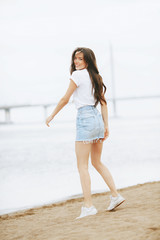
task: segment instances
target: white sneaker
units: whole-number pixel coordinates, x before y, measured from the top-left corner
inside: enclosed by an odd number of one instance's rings
[[[98,212],[96,208],[94,206],[88,207],[90,208],[84,207],[82,205],[81,212],[80,216],[75,219],[79,219],[90,215],[94,215]]]
[[[119,193],[117,197],[110,196],[110,199],[111,201],[109,206],[106,210],[110,211],[114,209],[124,202],[125,200]]]

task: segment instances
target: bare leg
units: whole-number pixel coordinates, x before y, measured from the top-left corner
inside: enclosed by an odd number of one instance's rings
[[[80,177],[81,183],[82,188],[84,197],[84,205],[85,207],[89,207],[92,206],[91,191],[91,183],[90,176],[88,170],[88,164],[89,156],[91,149],[91,144],[85,144],[82,142],[77,142],[76,141],[75,146],[77,161],[77,165]]]
[[[103,143],[99,142],[95,143],[93,143],[91,147],[91,158],[92,164],[99,173],[101,175],[108,186],[110,190],[113,197],[117,197],[118,195],[118,193],[116,189],[114,181],[111,174],[107,168],[101,161],[101,156],[103,145]]]

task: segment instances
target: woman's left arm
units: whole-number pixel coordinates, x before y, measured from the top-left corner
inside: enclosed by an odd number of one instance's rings
[[[46,120],[46,124],[49,128],[50,127],[49,124],[49,122],[53,120],[53,119],[60,110],[68,103],[70,98],[77,87],[75,83],[74,84],[73,80],[70,80],[70,83],[68,88],[65,94],[60,100],[54,110],[51,114]]]

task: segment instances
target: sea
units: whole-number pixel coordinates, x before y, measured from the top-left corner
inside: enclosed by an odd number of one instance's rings
[[[76,111],[74,106],[70,104],[63,109],[55,118],[51,123],[49,128],[45,124],[45,117],[43,108],[28,108],[15,109],[11,114],[11,124],[0,124],[0,215],[6,214],[22,210],[54,203],[77,197],[82,196],[82,192],[79,175],[77,168],[75,149]],[[139,101],[135,100],[133,104],[126,103],[122,108],[121,104],[117,106],[117,112],[115,117],[110,103],[108,104],[109,114],[109,136],[103,144],[102,161],[109,169],[113,176],[117,189],[123,188],[147,182],[160,181],[160,123],[159,100],[144,100]],[[109,188],[91,164],[90,158],[89,161],[89,170],[91,178],[91,185],[92,193],[108,192]],[[48,115],[52,112],[54,106],[48,107]],[[146,101],[150,102],[150,106]]]

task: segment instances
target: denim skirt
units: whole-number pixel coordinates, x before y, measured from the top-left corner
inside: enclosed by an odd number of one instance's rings
[[[76,127],[76,141],[82,141],[85,143],[95,142],[104,138],[104,124],[103,119],[101,114],[95,106],[93,106],[87,105],[89,106],[84,106],[79,108],[77,112]]]

